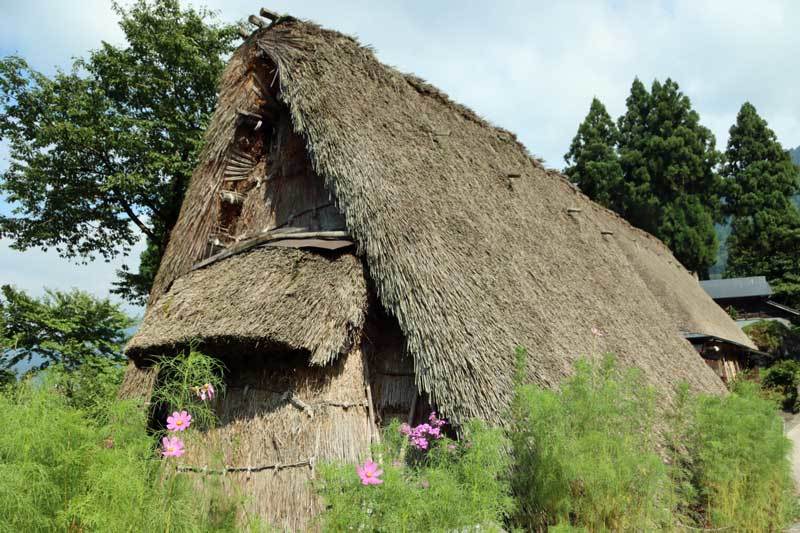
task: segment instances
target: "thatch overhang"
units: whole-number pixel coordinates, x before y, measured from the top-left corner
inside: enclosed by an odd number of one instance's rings
[[[252,353],[298,352],[307,354],[312,365],[326,365],[350,350],[363,323],[367,302],[367,291],[361,262],[352,254],[320,253],[281,247],[252,249],[192,271],[176,281],[165,295],[149,306],[142,324],[126,348],[128,355],[135,358],[150,354],[173,354],[195,342],[213,346],[215,353],[226,352],[226,346]]]
[[[473,416],[497,421],[511,394],[515,346],[529,349],[529,377],[540,385],[553,386],[570,373],[575,359],[613,351],[625,366],[638,366],[652,385],[669,394],[680,381],[705,392],[722,392],[725,388],[681,336],[668,307],[651,288],[647,272],[608,229],[608,214],[579,193],[561,175],[543,168],[510,133],[494,127],[421,80],[381,64],[369,50],[350,37],[287,16],[252,35],[234,54],[223,76],[219,105],[211,124],[201,163],[194,175],[151,294],[151,306],[159,307],[180,286],[193,264],[206,258],[206,243],[213,230],[225,165],[236,137],[235,109],[257,110],[262,103],[252,90],[252,76],[274,80],[281,87],[276,97],[288,108],[294,133],[303,141],[314,173],[324,181],[355,242],[380,303],[397,320],[414,363],[417,384],[444,413],[457,422]],[[263,329],[257,307],[208,314],[204,322],[242,320],[278,337],[287,335],[278,324]],[[214,284],[214,279],[197,279],[199,270],[188,275],[196,288],[196,305],[205,305],[204,284]],[[188,338],[184,324],[159,325],[174,338]],[[309,313],[308,327],[327,327]],[[684,285],[689,274],[680,270],[676,276]],[[689,301],[699,296],[690,290],[684,295]],[[162,314],[162,321],[184,322]],[[731,321],[715,314],[712,320]],[[197,327],[191,333],[208,334]]]
[[[706,292],[695,277],[686,270],[663,243],[649,234],[632,226],[615,214],[606,211],[609,221],[618,231],[617,241],[631,263],[666,313],[673,328],[682,334],[689,332],[727,340],[748,350],[757,351],[756,347],[752,341],[731,318]]]

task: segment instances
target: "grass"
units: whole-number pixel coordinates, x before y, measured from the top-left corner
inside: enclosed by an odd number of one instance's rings
[[[385,430],[382,444],[371,452],[383,471],[381,485],[362,485],[353,464],[320,464],[316,489],[327,505],[318,525],[326,531],[464,531],[469,530],[592,531],[684,531],[689,528],[731,531],[779,531],[797,517],[797,508],[787,455],[790,449],[776,405],[752,382],[738,382],[726,396],[694,395],[682,386],[671,403],[661,400],[636,371],[619,368],[611,356],[597,362],[581,361],[559,390],[545,390],[517,379],[515,395],[502,430],[474,420],[461,429],[461,439],[431,439],[430,451],[414,450],[396,423]],[[242,514],[244,498],[224,495],[217,479],[205,478],[200,491],[197,477],[177,475],[156,449],[160,433],[147,430],[144,411],[139,406],[113,398],[120,372],[99,362],[70,374],[51,369],[34,378],[0,388],[0,531],[227,531],[267,529]],[[201,426],[210,427],[215,421],[210,404],[198,400],[193,388],[207,382],[222,390],[221,366],[208,357],[194,351],[164,363],[156,400],[165,409],[189,409]]]
[[[327,509],[320,518],[324,531],[374,531],[378,532],[461,531],[477,527],[490,531],[499,531],[513,506],[508,479],[510,464],[506,440],[501,430],[488,428],[480,422],[473,422],[465,428],[464,440],[457,443],[445,438],[434,442],[432,449],[425,453],[412,453],[395,423],[384,431],[384,443],[372,452],[383,471],[383,484],[366,486],[361,484],[353,465],[331,464],[322,465],[318,491],[324,499]]]
[[[158,436],[147,431],[145,410],[135,403],[115,400],[120,373],[98,361],[94,368],[89,366],[68,374],[53,369],[0,390],[0,508],[0,532],[33,532],[44,531],[164,532],[238,531],[237,518],[240,500],[223,495],[212,479],[200,494],[192,478],[175,474],[156,448]],[[198,363],[201,356],[195,355],[191,362]],[[259,529],[259,524],[253,522],[252,529]]]

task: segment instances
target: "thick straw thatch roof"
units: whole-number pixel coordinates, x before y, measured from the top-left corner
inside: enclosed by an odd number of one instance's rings
[[[627,255],[630,261],[668,315],[674,328],[683,334],[699,333],[732,341],[755,350],[757,349],[752,341],[718,304],[717,305],[701,286],[674,257],[671,252],[662,242],[648,234],[631,226],[617,217],[620,223],[621,232],[620,245]]]
[[[516,345],[526,346],[530,354],[530,377],[538,383],[552,387],[569,373],[578,357],[613,351],[626,366],[639,366],[650,383],[667,392],[683,380],[699,391],[723,392],[722,383],[680,335],[672,312],[732,325],[726,316],[707,312],[708,297],[688,286],[697,282],[666,253],[641,261],[622,237],[623,229],[605,235],[614,216],[595,206],[558,174],[544,169],[511,134],[490,125],[425,82],[379,63],[371,52],[350,37],[287,17],[251,36],[234,55],[222,79],[220,103],[209,130],[208,145],[192,181],[150,299],[157,307],[176,290],[212,291],[216,281],[202,271],[191,273],[182,286],[180,279],[201,256],[211,228],[226,148],[234,137],[232,110],[256,105],[245,83],[259,54],[276,66],[281,100],[289,109],[295,131],[303,137],[315,171],[333,194],[383,306],[397,318],[414,360],[417,383],[446,414],[457,421],[474,416],[496,419],[510,395]],[[217,336],[237,319],[282,338],[279,302],[266,294],[272,303],[256,315],[246,306],[220,320]],[[681,307],[671,309],[669,293],[660,292],[653,278],[677,285],[676,298],[686,298]],[[215,306],[211,292],[192,299],[198,305]],[[272,270],[272,256],[252,254],[252,260],[263,258],[261,269]],[[183,331],[183,324],[163,325],[163,331]],[[254,266],[249,286],[262,283]],[[162,344],[156,332],[148,345]],[[173,340],[184,333],[163,336]]]
[[[308,352],[312,364],[325,365],[350,349],[354,340],[354,334],[363,325],[367,294],[362,265],[354,256],[347,254],[332,257],[289,248],[263,248],[240,254],[192,272],[176,281],[167,295],[148,307],[143,325],[127,347],[128,354],[167,353],[198,339],[218,346],[227,344],[259,346]]]

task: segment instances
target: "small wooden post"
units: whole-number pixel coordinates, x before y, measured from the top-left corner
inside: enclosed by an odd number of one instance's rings
[[[279,18],[279,15],[275,12],[269,10],[265,8],[261,8],[259,14],[263,17],[273,22]]]
[[[259,17],[255,15],[250,15],[248,18],[248,22],[260,28],[264,28],[267,24],[264,20]]]

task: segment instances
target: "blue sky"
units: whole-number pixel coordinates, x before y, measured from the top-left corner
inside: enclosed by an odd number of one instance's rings
[[[636,75],[646,83],[670,77],[678,81],[723,149],[740,104],[749,99],[769,122],[787,148],[800,144],[800,69],[796,68],[800,39],[800,2],[793,0],[753,1],[725,0],[625,1],[511,1],[483,2],[439,0],[389,1],[272,0],[268,3],[239,0],[192,1],[219,11],[222,20],[243,20],[262,5],[354,35],[375,48],[381,61],[421,76],[494,123],[515,132],[532,153],[544,158],[547,166],[563,167],[563,156],[594,95],[603,100],[613,117],[621,114],[631,82]],[[57,67],[68,68],[73,57],[81,56],[104,40],[121,45],[122,36],[108,0],[0,0],[0,55],[19,54],[41,71],[52,72]],[[63,288],[77,287],[105,296],[122,260],[76,265],[40,249],[23,253],[11,250],[7,241],[0,240],[0,283],[10,283],[39,294],[44,286]],[[7,150],[0,143],[0,170],[6,166]],[[138,250],[125,260],[135,267]],[[0,198],[0,211],[7,209]]]

